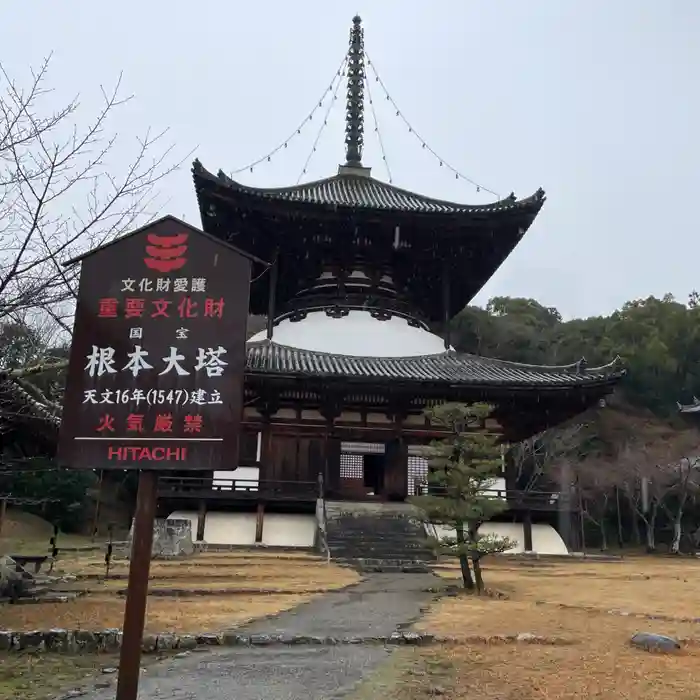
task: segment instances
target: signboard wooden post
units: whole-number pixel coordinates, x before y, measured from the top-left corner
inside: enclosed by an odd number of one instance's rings
[[[69,469],[140,470],[121,653],[117,700],[136,700],[157,494],[157,473],[167,470],[213,471],[237,458],[245,360],[245,333],[248,310],[251,261],[260,262],[218,239],[169,216],[69,262],[82,264],[59,447],[59,459]]]

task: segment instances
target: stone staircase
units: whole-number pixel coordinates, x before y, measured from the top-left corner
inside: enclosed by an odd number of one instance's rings
[[[337,562],[350,564],[363,571],[421,573],[429,571],[429,564],[436,558],[430,546],[419,513],[412,505],[401,503],[379,503],[330,501],[326,503],[327,537],[331,558]]]

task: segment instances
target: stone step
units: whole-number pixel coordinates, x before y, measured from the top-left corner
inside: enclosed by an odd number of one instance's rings
[[[431,570],[429,562],[417,560],[389,559],[350,558],[335,560],[340,563],[354,568],[361,572],[374,573],[429,573]]]
[[[345,535],[328,533],[327,538],[328,542],[346,543],[351,542],[366,541],[384,544],[403,546],[407,547],[418,546],[426,546],[426,538],[419,538],[414,535],[404,537],[402,536],[392,536],[380,535],[368,538],[367,533],[355,535]]]
[[[344,551],[387,552],[402,552],[406,554],[406,558],[415,557],[417,553],[430,552],[434,551],[430,547],[424,546],[407,547],[386,545],[379,543],[372,542],[356,543],[337,543],[329,542],[328,545],[332,553]]]
[[[380,520],[389,523],[404,520],[416,522],[420,522],[424,519],[417,514],[411,513],[326,513],[326,520],[338,521],[339,520],[345,520],[349,522],[365,520]]]
[[[341,535],[366,535],[370,532],[374,532],[375,537],[407,537],[416,536],[419,532],[421,537],[425,537],[424,530],[414,527],[389,528],[373,523],[368,523],[363,527],[338,527],[329,523],[326,526],[326,530],[330,533]],[[375,531],[374,528],[381,528]]]
[[[419,511],[407,504],[353,503],[340,502],[327,505],[327,540],[331,556],[335,560],[354,562],[353,566],[369,567],[366,570],[400,571],[404,569],[425,571],[425,561],[433,561],[435,557],[430,545]]]
[[[326,509],[327,513],[342,513],[350,515],[363,514],[386,516],[391,514],[416,515],[420,515],[420,510],[411,504],[405,503],[372,502],[362,501],[332,501],[326,501]]]
[[[327,526],[327,533],[339,536],[364,536],[371,532],[376,536],[413,537],[418,537],[422,538],[426,536],[423,531],[414,527],[397,529],[391,529],[368,524],[365,528],[347,528]]]

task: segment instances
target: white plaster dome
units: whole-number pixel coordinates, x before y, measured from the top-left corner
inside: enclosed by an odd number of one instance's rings
[[[280,345],[311,351],[361,357],[410,357],[440,354],[445,352],[444,339],[422,328],[409,325],[405,318],[394,316],[387,320],[374,319],[369,311],[351,310],[348,315],[340,318],[329,317],[324,311],[311,312],[302,320],[293,322],[286,318],[274,326],[272,341]],[[266,339],[266,331],[261,331],[250,338],[249,343]]]

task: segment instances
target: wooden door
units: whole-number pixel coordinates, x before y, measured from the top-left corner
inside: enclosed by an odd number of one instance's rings
[[[398,438],[386,443],[385,464],[384,489],[383,495],[389,500],[404,501],[408,494],[408,450],[407,445],[403,439]]]

